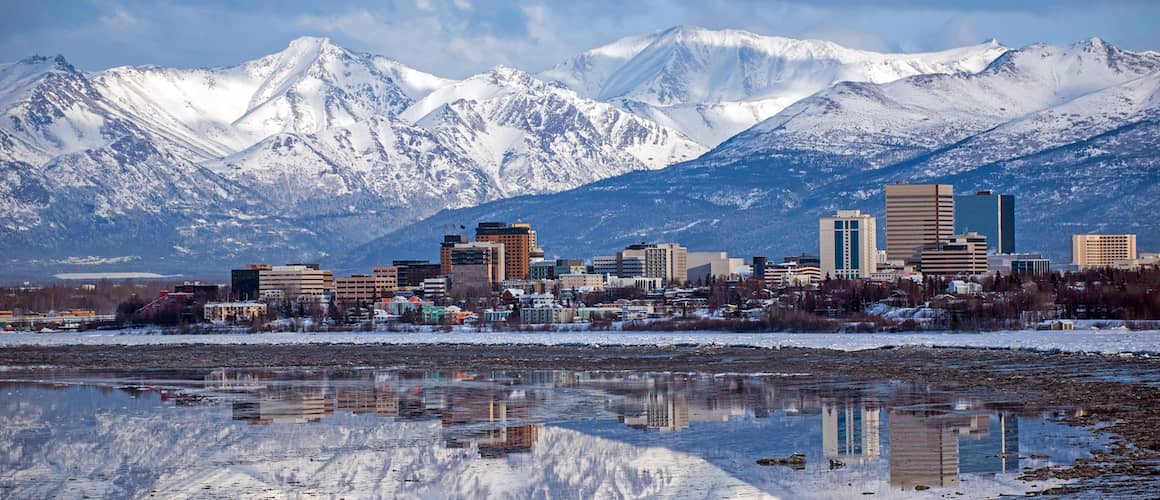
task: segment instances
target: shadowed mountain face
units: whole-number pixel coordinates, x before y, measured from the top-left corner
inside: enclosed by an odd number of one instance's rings
[[[441,214],[360,249],[355,255],[365,263],[415,248],[432,248],[441,224],[521,218],[541,228],[538,237],[550,256],[580,257],[609,252],[626,243],[647,240],[677,240],[696,250],[722,249],[740,255],[778,256],[817,251],[816,218],[838,209],[859,209],[883,217],[885,184],[901,181],[953,183],[960,194],[986,189],[1016,195],[1016,249],[1043,252],[1053,259],[1067,260],[1069,234],[1093,231],[1137,232],[1142,249],[1160,247],[1160,222],[1142,215],[1160,208],[1160,138],[1160,54],[1124,52],[1096,38],[1065,47],[1037,45],[1008,53],[977,74],[920,75],[885,84],[841,83],[798,102],[697,159],[659,171],[628,174],[555,195],[519,198]]]

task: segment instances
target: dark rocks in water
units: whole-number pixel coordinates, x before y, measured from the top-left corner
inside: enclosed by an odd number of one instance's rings
[[[806,458],[804,454],[798,453],[794,453],[788,457],[782,458],[763,458],[756,461],[757,465],[768,466],[772,466],[781,465],[788,466],[796,470],[800,470],[804,469],[806,462]]]

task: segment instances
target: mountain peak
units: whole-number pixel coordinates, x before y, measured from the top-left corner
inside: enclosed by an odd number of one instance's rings
[[[301,36],[290,41],[287,47],[289,49],[295,49],[302,50],[306,49],[315,50],[319,50],[327,48],[342,48],[337,45],[328,37],[310,36]]]

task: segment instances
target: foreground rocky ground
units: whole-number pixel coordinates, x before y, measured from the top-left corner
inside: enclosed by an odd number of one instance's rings
[[[771,372],[810,373],[817,377],[856,381],[888,379],[935,385],[948,390],[992,390],[1012,394],[1032,409],[1077,408],[1066,421],[1073,425],[1103,424],[1098,431],[1111,436],[1111,449],[1066,467],[1027,471],[1026,480],[1055,478],[1079,480],[1049,493],[1077,493],[1083,496],[1150,497],[1160,488],[1160,359],[1152,357],[1030,352],[1001,349],[889,348],[853,352],[796,348],[770,349],[714,346],[628,347],[494,345],[330,345],[210,345],[22,347],[0,348],[0,365],[90,368],[155,368],[404,366],[419,369],[492,369],[532,370],[543,369],[732,372]]]

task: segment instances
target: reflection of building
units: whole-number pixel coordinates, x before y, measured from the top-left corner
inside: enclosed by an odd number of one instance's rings
[[[513,401],[491,392],[470,391],[453,394],[449,399],[449,405],[441,412],[447,448],[462,448],[474,444],[482,458],[501,458],[513,453],[529,453],[537,442],[542,424],[525,422],[531,418],[531,404],[526,400]],[[481,428],[476,428],[479,424],[492,424]],[[473,427],[466,430],[457,429],[462,426]],[[520,425],[508,425],[509,421]]]
[[[881,455],[880,434],[881,409],[864,404],[840,404],[838,405],[824,405],[822,413],[823,453],[826,458],[839,458],[844,461],[859,460],[869,457],[877,457]]]
[[[998,473],[1019,472],[1018,460],[1019,442],[1018,417],[1014,415],[1001,414],[997,416],[991,415],[978,415],[969,427],[960,429],[959,436],[960,473]]]
[[[641,399],[635,400],[630,399],[621,404],[619,411],[620,415],[619,420],[627,426],[642,430],[658,430],[664,432],[670,432],[681,431],[689,426],[689,404],[685,394],[672,391],[661,392],[651,391]]]
[[[232,410],[232,419],[238,421],[244,421],[250,424],[267,425],[273,423],[296,423],[317,422],[325,416],[333,413],[333,400],[329,399],[318,393],[314,394],[296,393],[260,393],[233,403]]]
[[[890,450],[889,454],[890,482],[892,486],[908,489],[920,485],[931,487],[950,486],[958,484],[958,443],[956,430],[948,423],[919,411],[890,411],[889,419]]]
[[[335,395],[335,410],[355,414],[371,414],[383,417],[397,417],[399,413],[399,398],[395,392],[379,390],[371,387],[346,387],[337,389]]]

